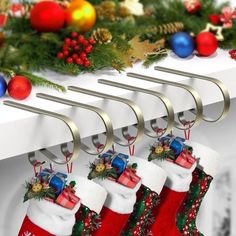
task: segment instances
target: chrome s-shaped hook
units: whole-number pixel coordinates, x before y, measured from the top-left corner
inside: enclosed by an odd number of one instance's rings
[[[144,118],[142,113],[140,109],[133,101],[123,98],[118,97],[116,96],[110,95],[95,91],[77,87],[75,86],[70,86],[69,85],[68,90],[93,96],[100,97],[100,98],[112,100],[123,103],[130,107],[136,116],[137,122],[135,126],[137,128],[137,132],[136,136],[129,140],[131,137],[130,133],[129,135],[128,127],[126,127],[122,128],[122,134],[125,139],[129,141],[130,142],[125,142],[120,139],[119,137],[115,136],[114,137],[114,142],[122,146],[129,146],[140,140],[142,138],[144,131]]]
[[[45,148],[38,150],[51,161],[57,164],[66,164],[73,161],[74,160],[78,157],[80,149],[80,143],[81,145],[80,139],[80,135],[77,127],[73,121],[68,117],[61,114],[56,113],[38,108],[19,103],[12,101],[5,100],[3,103],[5,105],[19,109],[35,113],[46,116],[52,117],[58,119],[62,121],[66,124],[70,131],[72,135],[74,145],[73,148],[72,154],[67,160],[63,159],[63,160]],[[34,165],[37,161],[34,154],[30,155],[29,153],[29,160],[32,165]]]
[[[95,112],[102,120],[104,124],[106,132],[106,139],[105,144],[101,145],[99,141],[98,140],[98,135],[96,135],[92,136],[92,142],[95,147],[96,147],[96,151],[94,151],[85,144],[81,142],[81,149],[87,153],[91,155],[97,155],[103,152],[108,150],[112,145],[113,141],[113,127],[111,121],[109,117],[104,111],[97,107],[93,106],[62,98],[41,93],[37,93],[36,96],[39,98],[45,99],[51,101],[75,107],[77,107],[89,110]],[[68,145],[66,144],[62,144],[61,146],[61,150],[64,155],[67,156],[69,155]]]
[[[196,109],[190,109],[196,111],[195,115],[195,119],[191,121],[187,121],[187,120],[184,115],[184,112],[179,112],[178,114],[178,118],[181,124],[181,126],[179,123],[175,123],[175,127],[181,130],[184,130],[189,129],[196,126],[200,123],[202,119],[203,107],[201,99],[199,94],[192,88],[190,86],[175,82],[164,80],[153,77],[142,75],[134,73],[127,73],[127,76],[134,78],[143,80],[156,83],[168,85],[184,89],[193,97],[196,107]],[[187,126],[185,125],[186,123],[190,125]]]
[[[220,90],[223,96],[224,102],[224,107],[222,113],[215,119],[207,116],[203,114],[203,120],[207,122],[217,122],[222,120],[228,115],[230,107],[230,96],[228,91],[225,85],[219,80],[215,78],[210,77],[196,74],[182,71],[168,68],[157,66],[156,65],[155,70],[156,70],[164,72],[188,77],[192,78],[199,79],[214,83]]]
[[[151,128],[152,128],[154,132],[151,131],[145,128],[145,132],[144,130],[145,135],[146,135],[152,138],[157,138],[165,134],[165,133],[169,133],[172,130],[174,122],[174,111],[171,103],[168,98],[167,98],[162,94],[158,92],[153,91],[146,89],[141,88],[120,83],[102,79],[101,79],[97,81],[99,82],[98,83],[107,85],[111,86],[128,90],[140,92],[154,96],[161,100],[165,107],[167,112],[167,116],[161,118],[163,118],[166,122],[167,120],[167,125],[164,129],[163,128],[161,133],[157,132],[158,127],[157,125],[157,121],[158,120],[154,119],[150,121]]]

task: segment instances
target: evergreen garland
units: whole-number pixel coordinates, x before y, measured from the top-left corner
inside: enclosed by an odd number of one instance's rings
[[[26,16],[19,18],[9,16],[8,22],[4,30],[4,41],[3,45],[0,49],[0,72],[9,75],[9,71],[26,76],[30,79],[33,85],[46,86],[62,91],[66,90],[62,86],[52,83],[41,77],[35,76],[32,72],[48,69],[64,74],[77,75],[82,72],[93,71],[105,68],[113,68],[119,71],[130,65],[128,51],[131,47],[129,41],[133,38],[138,35],[141,41],[148,39],[151,43],[164,38],[166,42],[165,49],[169,48],[168,41],[172,33],[176,32],[183,29],[187,32],[192,33],[196,35],[203,30],[209,21],[208,17],[212,14],[220,14],[222,7],[229,3],[218,4],[213,0],[200,0],[202,8],[194,14],[189,14],[183,4],[182,0],[161,0],[155,1],[147,0],[143,0],[142,3],[146,12],[150,10],[151,14],[145,14],[141,16],[135,16],[128,14],[123,17],[119,17],[112,21],[98,16],[96,24],[92,29],[85,33],[84,37],[90,37],[95,29],[102,28],[108,29],[111,33],[112,37],[111,43],[105,44],[95,44],[92,53],[87,56],[92,65],[88,67],[79,66],[74,64],[68,64],[57,58],[57,53],[61,50],[65,37],[68,37],[72,31],[77,30],[72,27],[64,28],[57,33],[39,33],[32,29],[29,20]],[[235,22],[232,28],[223,30],[224,41],[220,42],[220,47],[225,48],[236,48],[236,39],[235,35],[236,27]],[[166,57],[168,53],[166,50],[164,54],[159,52],[148,55],[144,63],[146,67]],[[101,0],[89,0],[96,7],[105,2]],[[121,1],[117,0],[111,0],[110,2],[115,3],[118,8]],[[23,0],[22,3],[28,6],[30,2]]]

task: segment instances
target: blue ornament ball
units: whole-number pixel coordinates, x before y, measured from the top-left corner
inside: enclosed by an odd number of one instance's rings
[[[5,95],[7,88],[7,83],[3,76],[0,75],[0,97],[3,97]]]
[[[193,53],[195,47],[193,38],[188,34],[184,32],[177,32],[171,37],[170,42],[171,48],[176,55],[182,58],[185,58],[189,56]]]

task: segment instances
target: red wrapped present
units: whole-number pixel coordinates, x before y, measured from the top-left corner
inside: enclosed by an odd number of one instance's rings
[[[175,163],[185,168],[190,169],[196,161],[196,159],[193,155],[192,157],[192,153],[188,151],[184,151],[186,150],[182,151],[181,153],[175,161]]]
[[[195,13],[197,10],[201,9],[201,2],[200,4],[199,0],[184,0],[184,5],[187,11],[191,14]]]
[[[76,204],[80,201],[80,198],[78,197],[68,189],[66,187],[57,198],[56,201],[56,203],[64,207],[69,209],[73,209]]]
[[[141,178],[136,174],[136,170],[131,168],[126,168],[119,178],[118,178],[117,182],[125,186],[130,188],[134,188],[139,182]]]
[[[25,10],[23,5],[20,3],[15,3],[11,5],[10,8],[9,12],[11,16],[16,17],[21,17],[25,14]]]

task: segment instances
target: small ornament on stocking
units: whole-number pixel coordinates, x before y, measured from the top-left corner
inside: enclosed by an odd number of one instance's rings
[[[30,199],[26,217],[25,217],[18,235],[21,236],[29,235],[40,236],[71,235],[72,231],[75,221],[75,214],[80,207],[80,201],[79,197],[75,195],[75,191],[72,190],[75,185],[75,181],[71,181],[69,185],[66,185],[67,179],[67,175],[63,173],[57,172],[52,171],[54,170],[46,169],[42,170],[40,165],[39,173],[36,172],[36,164],[34,167],[35,177],[33,177],[31,181],[26,183],[26,189],[27,191],[24,198],[24,202]]]

